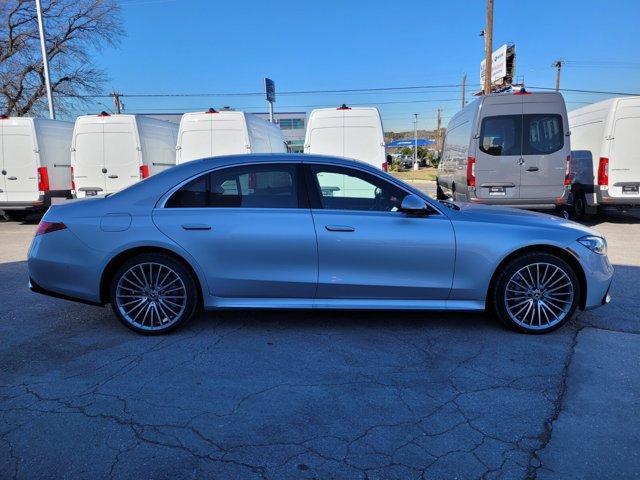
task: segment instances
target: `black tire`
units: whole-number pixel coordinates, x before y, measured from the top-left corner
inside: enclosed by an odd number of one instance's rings
[[[10,221],[19,222],[23,222],[26,220],[27,216],[27,212],[21,211],[5,211],[5,215]]]
[[[436,192],[436,199],[439,200],[446,200],[447,198],[439,183],[438,184],[438,179],[436,178],[437,189]]]
[[[572,213],[573,218],[578,221],[585,221],[591,219],[594,215],[588,211],[587,201],[584,192],[578,191],[573,198]]]
[[[527,253],[512,260],[502,269],[497,278],[490,299],[496,315],[501,322],[510,329],[523,333],[538,334],[548,333],[559,328],[572,318],[578,306],[581,297],[580,284],[576,273],[572,267],[562,259],[554,255],[546,253]],[[553,267],[559,269],[555,277],[548,277],[544,289],[528,289],[529,283],[535,284],[535,278],[527,278],[527,267],[535,269],[536,263],[540,269],[538,276],[549,275],[555,271]],[[527,308],[527,302],[531,302],[531,321],[531,325],[527,325],[527,317],[528,313],[524,313],[524,320],[518,321],[519,315],[514,315],[520,307],[519,301],[523,304],[523,308]],[[524,290],[516,292],[510,288],[509,295],[516,297],[508,300],[506,297],[508,284],[511,287],[518,284],[526,288],[528,293]],[[549,318],[554,312],[559,319],[549,322]],[[537,325],[543,321],[546,315],[547,325]],[[537,314],[542,321],[537,323],[534,318]],[[563,289],[557,289],[566,282],[568,286]],[[541,303],[555,308],[545,307],[540,307]],[[550,264],[546,271],[541,269]],[[524,276],[518,276],[520,271]],[[509,283],[513,280],[518,283]],[[565,276],[558,272],[563,272]]]
[[[117,318],[127,327],[139,333],[150,335],[156,335],[168,333],[192,318],[198,305],[198,295],[196,283],[192,273],[183,262],[169,255],[158,253],[139,254],[127,260],[118,268],[110,283],[110,301],[112,309]],[[145,285],[150,287],[145,291],[139,287]],[[164,275],[168,276],[162,285]],[[130,301],[134,306],[127,305]],[[143,306],[138,308],[138,303]],[[144,320],[139,319],[143,315]]]

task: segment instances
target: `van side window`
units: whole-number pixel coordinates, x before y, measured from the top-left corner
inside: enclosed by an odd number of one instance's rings
[[[541,155],[553,153],[561,149],[564,145],[564,137],[562,117],[556,114],[525,114],[523,121],[524,140],[523,145],[523,155]]]
[[[481,151],[493,156],[521,155],[521,139],[522,115],[502,115],[498,116],[485,117],[482,121],[480,136],[480,143],[479,147]]]
[[[385,211],[390,212],[398,210],[407,193],[398,187],[374,175],[350,168],[325,165],[311,165],[312,182],[317,189],[320,204],[316,208],[339,210]]]
[[[252,165],[226,168],[203,175],[188,183],[173,194],[166,203],[165,208],[298,208],[300,195],[298,190],[299,186],[297,179],[297,164],[283,164],[281,165]]]

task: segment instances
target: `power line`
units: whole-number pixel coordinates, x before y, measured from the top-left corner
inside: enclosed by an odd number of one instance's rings
[[[603,94],[609,95],[632,96],[636,96],[640,95],[640,93],[619,92],[609,91],[586,90],[582,89],[574,89],[560,88],[559,91],[575,93]],[[557,90],[554,88],[533,86],[529,86],[529,88],[543,90]]]

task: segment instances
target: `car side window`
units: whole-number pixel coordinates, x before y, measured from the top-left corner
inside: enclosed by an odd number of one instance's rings
[[[480,136],[480,150],[488,155],[497,156],[520,155],[522,150],[521,146],[522,128],[522,115],[501,115],[486,117],[482,120]]]
[[[166,203],[165,208],[298,208],[300,199],[299,184],[297,177],[297,164],[270,164],[268,165],[251,165],[226,168],[203,175],[183,186],[170,197]]]
[[[325,165],[311,165],[310,169],[312,181],[319,195],[319,207],[323,209],[370,211],[397,211],[407,193],[395,185],[369,173],[350,168]]]
[[[525,134],[523,144],[523,155],[543,155],[553,153],[561,149],[564,145],[564,137],[562,117],[556,114],[525,114],[523,121],[523,130]]]

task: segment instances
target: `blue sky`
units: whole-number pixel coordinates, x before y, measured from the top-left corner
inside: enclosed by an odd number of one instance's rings
[[[102,51],[95,60],[111,77],[105,88],[131,94],[152,93],[173,93],[260,92],[264,75],[274,79],[279,92],[289,91],[460,84],[462,73],[467,73],[471,90],[479,88],[479,63],[483,56],[483,39],[479,35],[485,20],[485,0],[408,1],[288,0],[284,1],[224,0],[120,0],[127,35],[119,48]],[[556,71],[549,65],[557,58],[578,62],[563,69],[562,87],[568,88],[631,92],[640,92],[640,43],[637,39],[640,20],[639,0],[597,1],[564,0],[528,2],[495,0],[494,49],[506,42],[517,44],[516,74],[530,86],[553,87]],[[433,128],[436,108],[443,108],[444,122],[460,108],[459,87],[447,87],[433,90],[386,93],[283,95],[277,97],[276,111],[298,111],[344,103],[368,103],[379,107],[386,130],[412,130],[412,113],[420,114],[420,128]],[[267,107],[261,95],[228,97],[124,98],[126,109],[131,112],[185,111],[226,105],[249,111],[264,111]],[[565,94],[570,109],[607,97],[603,95]]]

